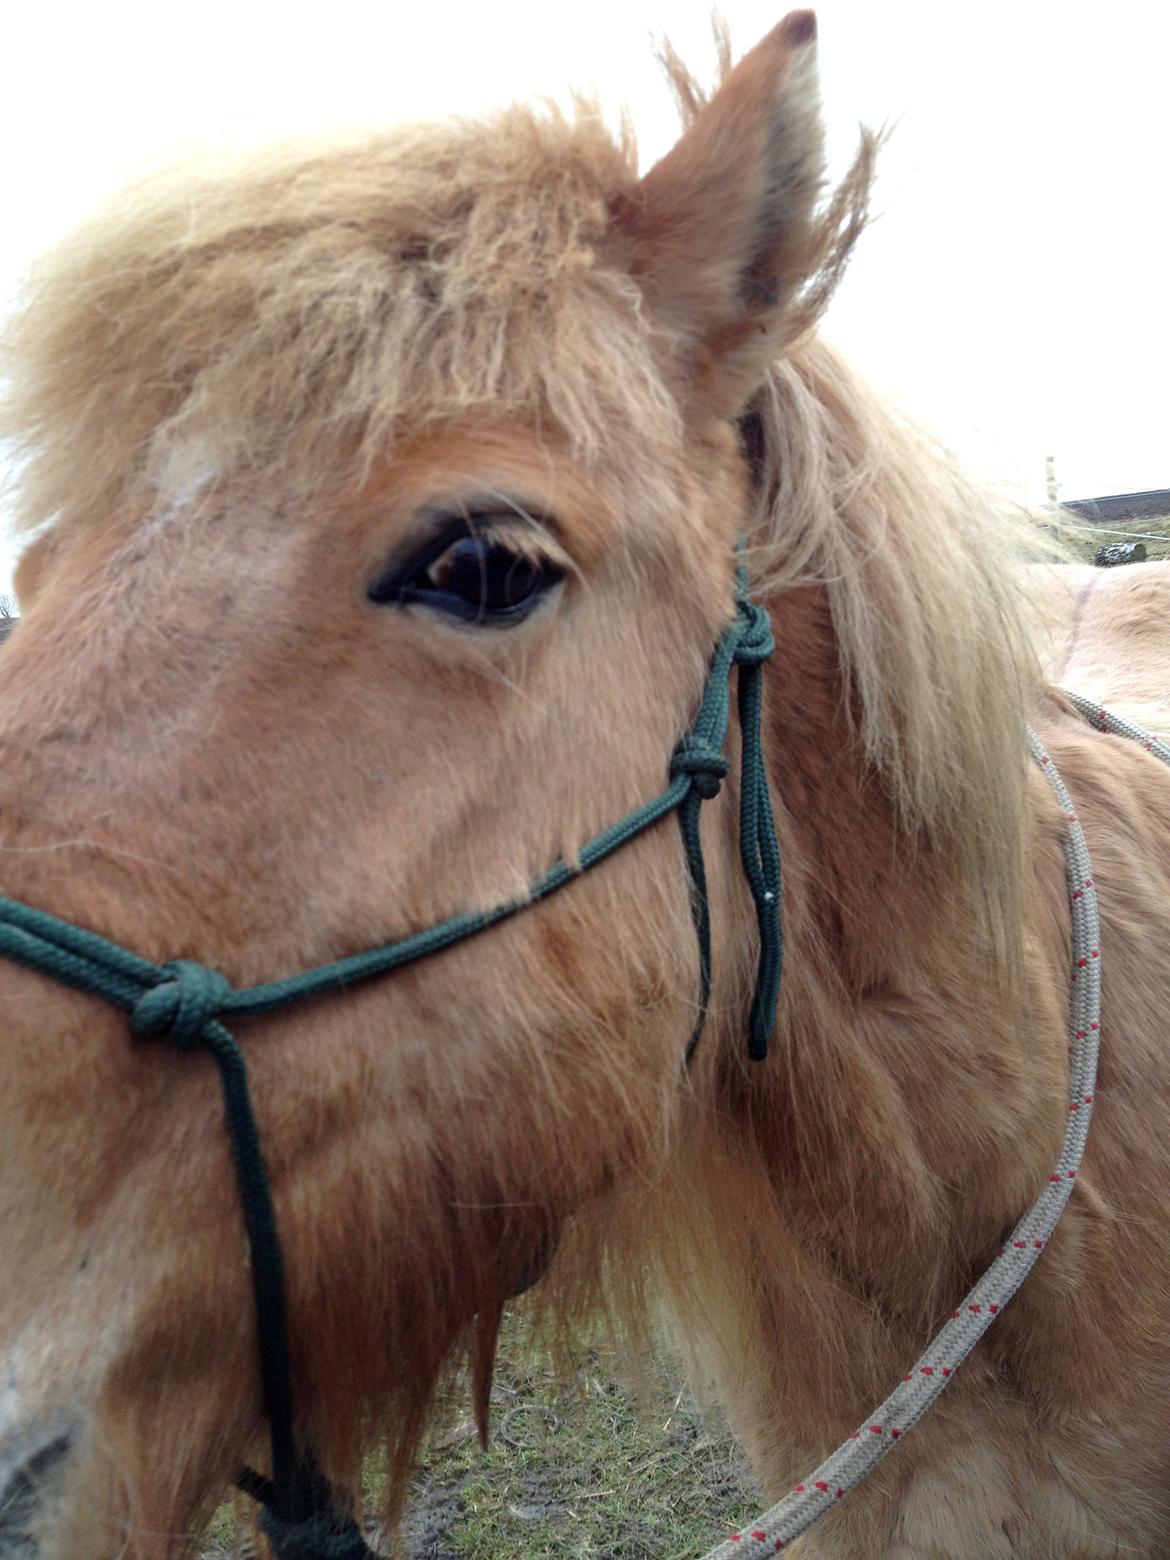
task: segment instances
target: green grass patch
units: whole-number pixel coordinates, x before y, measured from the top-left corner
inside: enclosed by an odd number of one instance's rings
[[[1117,522],[1115,529],[1140,533],[1134,536],[1109,534],[1104,531],[1090,531],[1073,527],[1062,527],[1062,539],[1076,558],[1084,562],[1092,562],[1101,546],[1108,543],[1141,540],[1146,549],[1147,561],[1170,559],[1170,517],[1161,517],[1150,520],[1135,520],[1131,522]]]
[[[416,1476],[393,1560],[566,1560],[587,1555],[612,1560],[675,1560],[702,1555],[733,1528],[749,1519],[763,1504],[742,1455],[720,1415],[702,1411],[675,1368],[660,1355],[645,1362],[641,1384],[633,1391],[621,1382],[617,1360],[607,1349],[585,1349],[561,1372],[520,1316],[508,1316],[503,1326],[492,1396],[492,1434],[487,1452],[481,1451],[465,1391],[456,1386],[441,1409]],[[204,1560],[254,1554],[247,1530],[233,1539],[234,1509],[222,1507],[205,1545]],[[367,1471],[366,1501],[376,1510],[380,1471],[373,1463]],[[371,1540],[382,1554],[391,1552],[386,1537],[371,1527]]]

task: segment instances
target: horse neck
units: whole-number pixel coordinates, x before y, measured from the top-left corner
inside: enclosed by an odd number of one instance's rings
[[[912,960],[921,942],[921,891],[935,888],[936,864],[922,853],[900,849],[895,814],[875,772],[861,759],[846,705],[826,591],[818,586],[788,592],[773,609],[777,669],[770,686],[766,743],[773,788],[779,804],[788,878],[786,917],[796,941],[814,943],[817,963],[831,961],[832,981],[854,1003],[872,999],[900,984],[908,954]]]
[[[720,1087],[732,1097],[718,1119],[751,1124],[748,1177],[767,1181],[780,1218],[815,1248],[830,1277],[918,1327],[996,1247],[1004,1230],[1041,1185],[1061,1129],[1065,1047],[1059,950],[1042,950],[1025,936],[1025,955],[1003,964],[974,910],[959,858],[937,841],[911,838],[853,734],[826,592],[810,586],[786,593],[774,613],[777,647],[769,694],[766,741],[785,867],[785,988],[773,1057],[758,1072],[744,1066],[729,1040]]]

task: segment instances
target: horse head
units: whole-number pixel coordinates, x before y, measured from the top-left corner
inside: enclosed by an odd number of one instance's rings
[[[575,119],[515,107],[482,124],[413,128],[141,185],[48,260],[15,326],[9,427],[23,452],[23,520],[42,529],[20,563],[21,627],[0,662],[0,814],[4,891],[157,961],[199,960],[240,986],[267,981],[513,898],[552,864],[663,789],[671,753],[693,719],[715,643],[734,614],[737,537],[748,527],[753,488],[738,423],[773,361],[808,336],[861,224],[872,144],[826,205],[810,15],[797,12],[775,29],[702,105],[677,62],[671,65],[691,121],[672,151],[644,176],[588,108]],[[544,904],[384,979],[232,1026],[245,1052],[281,1236],[301,1441],[329,1474],[352,1481],[365,1451],[382,1443],[400,1476],[417,1446],[440,1374],[548,1264],[554,1305],[583,1305],[598,1285],[604,1245],[666,1170],[698,1084],[683,1062],[695,1021],[698,972],[683,844],[664,823]],[[134,1037],[121,1012],[6,963],[0,1202],[4,1242],[0,1473],[9,1493],[0,1552],[48,1559],[172,1555],[242,1461],[265,1456],[249,1266],[214,1070],[204,1050]],[[734,801],[725,794],[706,824],[716,984],[700,1070],[741,1069],[753,912],[735,863]]]

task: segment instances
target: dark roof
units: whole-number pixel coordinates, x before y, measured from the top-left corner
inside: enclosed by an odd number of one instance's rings
[[[1073,511],[1088,521],[1095,521],[1154,519],[1170,515],[1170,488],[1142,492],[1066,501],[1062,507]]]

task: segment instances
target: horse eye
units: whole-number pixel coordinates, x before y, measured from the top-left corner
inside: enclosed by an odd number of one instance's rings
[[[437,551],[433,545],[420,557],[372,586],[368,594],[372,601],[425,605],[459,621],[501,627],[512,626],[526,619],[541,600],[564,579],[564,572],[549,560],[485,532],[474,536],[463,532]]]

